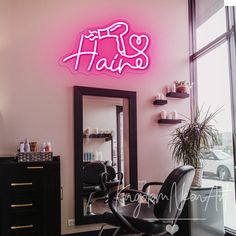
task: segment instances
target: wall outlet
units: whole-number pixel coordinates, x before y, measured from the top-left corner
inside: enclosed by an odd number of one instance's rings
[[[138,189],[141,190],[142,190],[142,189],[144,185],[144,183],[145,185],[147,181],[145,180],[139,180],[138,183]]]
[[[75,219],[68,219],[68,226],[70,227],[75,226]]]

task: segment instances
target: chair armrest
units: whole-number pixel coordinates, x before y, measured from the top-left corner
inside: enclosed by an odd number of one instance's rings
[[[117,206],[114,206],[114,201],[120,193],[130,193],[132,195],[139,194],[143,196],[147,196],[147,194],[143,192],[131,189],[124,189],[122,190],[113,192],[110,194],[109,195],[108,203],[111,210],[113,214],[120,223],[120,224],[123,228],[127,229],[136,233],[140,233],[140,231],[134,227],[134,226],[130,224],[128,220],[116,210]]]
[[[123,173],[121,172],[117,172],[116,174],[118,178],[120,181],[121,183],[123,180]]]
[[[142,189],[142,192],[146,192],[147,188],[152,185],[163,185],[163,182],[149,182],[145,184],[144,185]]]
[[[100,183],[102,190],[107,190],[107,188],[105,184],[106,184],[108,177],[108,173],[106,172],[104,172],[100,174]]]

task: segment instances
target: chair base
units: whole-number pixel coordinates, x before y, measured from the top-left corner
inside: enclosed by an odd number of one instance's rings
[[[103,224],[100,229],[99,234],[98,232],[98,236],[101,236],[103,232],[105,225],[106,224]],[[116,228],[112,235],[113,236],[117,236],[115,235],[119,236],[116,234],[119,232],[120,228],[119,226],[118,228]]]

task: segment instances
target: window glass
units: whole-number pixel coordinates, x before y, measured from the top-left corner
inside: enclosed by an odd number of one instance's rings
[[[197,26],[196,33],[196,42],[197,50],[198,50],[205,46],[209,43],[215,39],[219,36],[226,32],[226,18],[225,7],[223,7],[216,12],[211,17],[207,19],[199,25]]]
[[[221,107],[222,107],[215,119],[214,124],[219,131],[219,144],[207,153],[204,162],[203,175],[204,173],[203,185],[208,187],[216,185],[223,187],[224,219],[225,226],[236,230],[236,218],[234,215],[236,211],[236,207],[234,195],[235,191],[234,184],[234,165],[233,154],[232,127],[231,96],[229,71],[228,48],[227,41],[212,51],[197,60],[197,70],[198,92],[198,101],[199,107],[203,106],[206,111],[209,106],[211,111],[215,111]],[[210,156],[214,156],[215,158],[210,158]]]

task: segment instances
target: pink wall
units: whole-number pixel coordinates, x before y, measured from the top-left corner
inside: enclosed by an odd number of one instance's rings
[[[189,116],[189,100],[172,100],[164,107],[152,107],[153,96],[162,90],[165,85],[175,80],[189,80],[188,53],[188,25],[187,0],[131,0],[127,1],[115,0],[72,0],[68,1],[56,0],[33,1],[29,0],[15,1],[1,0],[0,7],[0,143],[0,154],[15,153],[17,143],[26,137],[39,142],[51,140],[55,153],[61,155],[61,180],[64,191],[64,197],[62,203],[62,233],[67,233],[87,230],[92,226],[67,227],[67,218],[74,218],[73,163],[73,98],[72,87],[75,85],[119,89],[137,91],[138,113],[138,151],[139,179],[154,180],[163,180],[174,166],[168,148],[169,135],[175,126],[159,126],[156,122],[158,112],[163,108],[170,111],[175,110]],[[119,79],[110,77],[106,75],[87,76],[82,74],[74,75],[70,74],[67,69],[58,65],[58,59],[73,48],[77,33],[88,27],[102,25],[117,19],[123,19],[128,22],[135,32],[145,32],[149,34],[151,39],[150,51],[151,63],[148,72],[141,74],[128,74]]]

